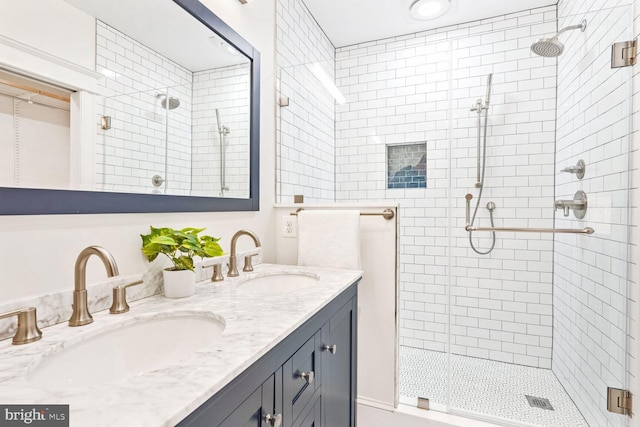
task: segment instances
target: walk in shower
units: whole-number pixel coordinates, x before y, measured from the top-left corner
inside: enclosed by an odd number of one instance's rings
[[[631,127],[631,68],[611,68],[611,44],[633,39],[632,6],[605,7],[572,1],[445,28],[337,48],[317,42],[309,55],[288,45],[285,35],[279,41],[279,82],[278,201],[288,203],[299,190],[307,202],[399,203],[399,402],[417,406],[419,397],[429,400],[429,408],[511,426],[565,426],[620,427],[627,425],[627,417],[607,411],[607,387],[627,388],[627,301],[629,230],[629,138]],[[408,144],[426,144],[426,186],[392,187],[387,179],[388,148]],[[342,102],[309,72],[309,64],[321,64],[346,102]],[[296,184],[308,182],[311,169],[323,187],[315,192]],[[292,2],[281,0],[288,15],[301,19]],[[319,152],[331,157],[325,162],[316,161]]]
[[[552,6],[468,28],[468,37],[447,37],[439,47],[451,57],[435,63],[434,68],[447,71],[450,79],[440,85],[447,90],[449,134],[442,133],[451,148],[441,154],[450,164],[442,184],[431,187],[452,197],[442,209],[448,233],[424,227],[410,238],[402,234],[406,264],[401,263],[399,376],[400,400],[413,405],[418,397],[429,399],[430,408],[509,425],[563,426],[625,426],[626,417],[607,412],[607,387],[626,388],[626,339],[627,227],[631,75],[628,69],[611,69],[611,43],[632,38],[631,12],[626,7],[568,14],[560,7],[557,20]],[[558,32],[565,48],[558,58],[537,56],[541,40]],[[414,223],[430,215],[438,225],[437,208],[412,194]],[[571,209],[562,209],[580,190],[589,196],[583,217]],[[562,171],[581,160],[587,164],[584,178]],[[419,240],[433,242],[432,247],[415,244]],[[565,26],[579,31],[562,31]]]

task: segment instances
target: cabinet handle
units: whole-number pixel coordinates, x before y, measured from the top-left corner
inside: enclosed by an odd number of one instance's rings
[[[325,351],[330,353],[333,355],[335,355],[337,350],[337,346],[336,344],[332,345],[327,345],[326,343],[323,347],[323,351]]]
[[[269,414],[265,415],[264,420],[265,422],[273,427],[280,427],[282,420],[282,414],[278,414],[270,415],[272,414]]]
[[[314,375],[315,377],[314,371],[310,371],[308,372],[301,372],[299,375],[300,378],[304,380],[309,384],[313,382],[314,380]]]

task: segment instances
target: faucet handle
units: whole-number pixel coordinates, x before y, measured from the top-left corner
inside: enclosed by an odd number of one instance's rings
[[[222,273],[222,265],[220,264],[214,264],[213,267],[213,274],[211,280],[212,282],[216,282],[223,281],[224,277]]]
[[[126,300],[126,289],[133,286],[138,285],[143,283],[143,280],[139,280],[125,285],[120,285],[113,288],[113,301],[109,311],[112,314],[119,314],[123,313],[128,312],[130,308]]]
[[[254,255],[249,255],[244,257],[244,261],[243,272],[250,272],[254,271],[252,263],[252,257],[253,257],[259,254],[252,254]]]
[[[0,314],[0,319],[6,318],[17,315],[18,319],[18,323],[16,332],[12,340],[12,344],[18,345],[30,343],[41,339],[42,333],[37,326],[36,307],[27,307],[2,314]]]
[[[563,168],[561,172],[575,173],[577,178],[580,179],[584,178],[585,174],[586,166],[585,162],[581,159],[580,159],[575,166],[571,166]]]

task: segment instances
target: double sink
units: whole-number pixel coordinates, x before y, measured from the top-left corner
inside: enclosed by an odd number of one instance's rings
[[[113,382],[129,377],[173,366],[220,339],[228,325],[225,318],[209,311],[185,310],[151,314],[127,319],[114,326],[93,329],[59,345],[52,353],[44,357],[27,371],[25,378],[27,382],[36,387],[53,390],[92,386]],[[319,282],[319,275],[307,272],[287,272],[270,271],[244,276],[231,285],[241,299],[243,294],[260,294],[267,295],[292,292],[316,286]]]

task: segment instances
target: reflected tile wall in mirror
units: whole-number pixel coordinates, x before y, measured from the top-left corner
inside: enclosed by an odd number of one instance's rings
[[[110,191],[247,198],[249,194],[249,170],[250,64],[246,63],[199,71],[194,73],[106,24],[98,21],[98,39],[97,60],[98,70],[104,77],[102,81],[104,91],[108,94],[100,113],[111,117],[111,128],[103,131],[98,146],[99,159],[96,174],[96,182],[99,189]],[[218,126],[228,129],[223,137]],[[154,184],[153,177],[159,177],[162,182]],[[222,192],[222,180],[226,189]]]

